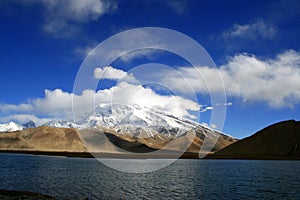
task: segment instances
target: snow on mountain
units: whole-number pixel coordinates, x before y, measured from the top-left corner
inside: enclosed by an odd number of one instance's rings
[[[24,128],[23,126],[18,124],[14,122],[10,122],[5,124],[0,124],[0,132],[11,132],[21,130],[25,129]]]
[[[185,134],[187,131],[194,130],[198,133],[202,132],[204,134],[219,134],[219,133],[206,126],[200,124],[191,120],[178,117],[164,111],[135,105],[107,104],[101,104],[91,113],[82,118],[81,123],[76,123],[64,120],[55,120],[47,122],[42,126],[47,126],[61,128],[75,128],[77,129],[106,127],[111,128],[120,133],[129,133],[136,137],[142,132],[146,132],[147,136],[153,137],[153,135],[158,133],[167,136],[179,136]],[[23,125],[12,122],[5,124],[0,124],[0,132],[14,131],[29,128],[34,128],[35,124],[32,120]]]
[[[47,122],[44,124],[42,125],[45,126],[60,128],[74,128],[79,129],[84,128],[86,127],[81,127],[83,126],[77,124],[73,122],[62,120],[54,120]]]
[[[36,126],[35,122],[34,122],[31,120],[27,122],[28,123],[23,124],[23,127],[24,129],[29,128],[35,128]]]
[[[0,132],[11,132],[25,129],[30,128],[35,128],[36,126],[34,122],[32,121],[28,121],[27,123],[23,124],[22,125],[14,122],[10,122],[5,124],[0,124]]]
[[[32,121],[28,121],[28,122],[22,125],[14,122],[10,122],[5,124],[0,124],[0,132],[11,132],[25,129],[30,128],[35,128],[36,126],[36,124]],[[63,120],[53,120],[48,122],[47,122],[42,126],[47,126],[61,128],[74,128],[78,129],[87,128],[77,124],[76,123]]]
[[[139,129],[147,129],[148,133],[150,129],[160,133],[168,135],[176,135],[176,136],[184,134],[187,131],[195,128],[200,125],[193,121],[176,117],[169,113],[160,110],[156,110],[136,105],[132,106],[133,105],[107,104],[102,104],[98,106],[92,114],[86,118],[82,125],[85,127],[95,127],[104,126],[111,127],[122,130],[132,132],[139,131]]]

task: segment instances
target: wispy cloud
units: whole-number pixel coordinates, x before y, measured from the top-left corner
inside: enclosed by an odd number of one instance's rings
[[[5,113],[13,111],[17,111],[21,110],[28,111],[32,109],[32,106],[29,104],[23,103],[18,105],[10,104],[0,104],[0,109],[1,113]]]
[[[95,42],[90,42],[90,44],[85,46],[75,48],[73,52],[77,57],[80,57],[80,59],[84,59],[85,58],[90,54],[92,54],[93,51],[92,51],[95,47],[98,44]]]
[[[124,55],[123,54],[120,58],[123,62],[127,62],[127,63],[132,61],[133,59],[140,58],[150,58],[155,54],[157,50],[151,49],[138,49],[140,50],[133,51]]]
[[[49,121],[54,120],[50,118],[37,117],[36,115],[28,114],[12,114],[14,115],[3,116],[5,117],[0,117],[0,121],[3,123],[7,123],[12,121],[16,121],[16,122],[24,124],[28,122],[29,121],[33,121],[37,124],[35,125],[41,125]]]
[[[207,107],[202,106],[204,107],[200,110],[200,113],[203,113],[214,109],[214,107],[210,106],[205,106]]]
[[[277,35],[278,31],[277,27],[271,24],[268,24],[262,20],[259,20],[253,23],[240,25],[241,24],[235,24],[230,28],[222,33],[222,37],[226,39],[234,39],[239,38],[244,39],[249,39],[253,40],[258,39],[272,39]]]
[[[140,57],[146,57],[150,55],[155,52],[155,49],[163,49],[165,44],[162,43],[162,39],[157,36],[158,35],[153,36],[152,33],[155,34],[155,31],[143,30],[145,29],[141,28],[133,31],[129,34],[124,33],[115,37],[109,38],[109,40],[106,40],[106,43],[102,43],[102,48],[96,48],[94,54],[102,56],[106,60],[114,60],[119,58],[123,61],[128,62],[135,58]]]
[[[55,37],[60,38],[65,38],[73,36],[81,31],[80,25],[93,21],[97,21],[102,15],[113,12],[117,9],[117,1],[92,0],[31,0],[29,1],[19,1],[25,5],[34,4],[41,4],[44,12],[44,23],[43,27],[44,31],[50,34]]]
[[[173,12],[174,10],[175,14],[180,15],[184,14],[186,12],[187,8],[187,2],[182,0],[168,0],[170,1],[166,1],[167,5],[172,9]]]
[[[111,66],[107,66],[103,68],[95,68],[94,71],[94,78],[101,80],[101,79],[105,79],[116,80],[116,81],[121,80],[128,82],[137,82],[137,81],[133,75],[133,74],[128,73],[122,70],[114,68]]]
[[[228,102],[223,104],[226,106],[232,106],[234,104],[232,102]]]
[[[187,67],[180,67],[178,70],[179,73],[173,73],[163,74],[163,79],[165,83],[172,87],[173,90],[188,93],[193,93],[194,91],[198,93],[209,93],[208,87],[211,92],[224,92],[224,86],[226,91],[227,96],[241,98],[245,101],[251,102],[256,101],[267,102],[272,107],[282,107],[286,106],[291,107],[300,102],[300,53],[293,50],[289,50],[281,54],[277,55],[275,59],[269,59],[263,60],[258,58],[253,55],[243,54],[239,54],[233,57],[225,64],[219,68],[210,68],[203,66],[193,68]],[[216,83],[215,78],[218,73],[220,73],[223,79],[224,85]],[[184,81],[188,81],[192,87],[193,91],[184,85]],[[178,74],[184,75],[184,80]],[[202,75],[203,79],[200,78]]]

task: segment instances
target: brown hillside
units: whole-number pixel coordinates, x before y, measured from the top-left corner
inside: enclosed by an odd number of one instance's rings
[[[143,153],[155,151],[162,148],[167,151],[185,152],[186,148],[189,153],[199,154],[198,153],[203,143],[204,135],[203,129],[196,130],[196,134],[195,138],[192,130],[189,133],[176,138],[167,137],[158,133],[151,137],[146,137],[146,133],[140,133],[145,137],[137,137],[127,133],[118,133],[113,128],[101,127],[97,130],[95,129],[79,130],[67,128],[56,128],[44,126],[27,129],[20,131],[4,133],[0,133],[0,151],[26,151],[31,152],[35,151],[42,152],[90,152],[113,153],[111,154],[128,152],[139,153]],[[235,139],[221,134],[213,150],[218,150],[236,141]]]
[[[56,128],[44,126],[39,127],[27,129],[26,130],[7,133],[0,133],[0,150],[26,150],[49,151],[68,151],[81,152],[86,150],[82,143],[78,134],[78,131],[74,129],[64,128]]]
[[[296,159],[300,158],[300,122],[298,121],[291,120],[274,124],[263,129],[251,136],[241,140],[222,149],[216,152],[215,154],[208,156],[208,158],[229,158],[252,159]]]

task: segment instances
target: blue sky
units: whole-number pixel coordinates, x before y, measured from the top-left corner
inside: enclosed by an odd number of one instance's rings
[[[194,0],[180,1],[140,1],[136,0],[126,1],[108,1],[94,0],[86,1],[10,0],[0,1],[0,75],[0,124],[13,120],[22,122],[32,119],[39,123],[56,118],[71,118],[71,98],[75,79],[82,62],[89,52],[101,42],[118,33],[130,29],[144,27],[159,27],[171,29],[182,33],[192,38],[204,47],[215,63],[223,79],[226,92],[226,117],[223,132],[239,138],[245,137],[266,126],[279,121],[290,119],[299,120],[300,108],[300,3],[296,1],[201,1]],[[147,63],[162,63],[175,69],[184,75],[188,81],[193,79],[194,70],[184,60],[166,52],[156,51],[147,51],[116,59],[106,73],[107,79],[98,78],[99,84],[97,90],[116,88],[125,90],[136,89],[130,85],[118,85],[119,78],[115,74],[130,76],[128,72],[136,66]],[[197,105],[201,107],[200,121],[209,124],[212,110],[216,107],[210,100],[210,96],[201,86],[201,82],[191,84],[197,96]],[[162,90],[154,86],[149,85],[139,90],[141,95],[146,94],[160,102],[165,101],[165,105],[170,105],[166,111],[173,111],[177,107],[169,102],[173,101],[168,97],[173,91]],[[183,101],[184,109],[194,114],[197,106],[179,85],[174,89],[177,96],[190,101]],[[208,81],[214,82],[215,68],[202,71]],[[178,84],[175,74],[165,72],[163,77],[166,82],[171,76]],[[212,85],[213,89],[219,92],[219,86]],[[102,70],[106,66],[95,66]],[[197,66],[201,72],[203,66]]]

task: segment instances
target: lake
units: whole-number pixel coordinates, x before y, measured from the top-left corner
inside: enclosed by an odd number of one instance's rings
[[[300,199],[300,161],[266,161],[244,160],[179,160],[164,168],[153,172],[136,174],[121,172],[106,166],[95,159],[89,158],[73,158],[11,154],[0,154],[0,189],[13,190],[23,190],[41,193],[50,195],[60,199],[81,199],[85,198],[94,199],[205,199],[239,199],[243,198],[260,199],[280,199],[284,198],[291,199]],[[140,160],[127,160],[123,162],[130,162],[133,164]]]

